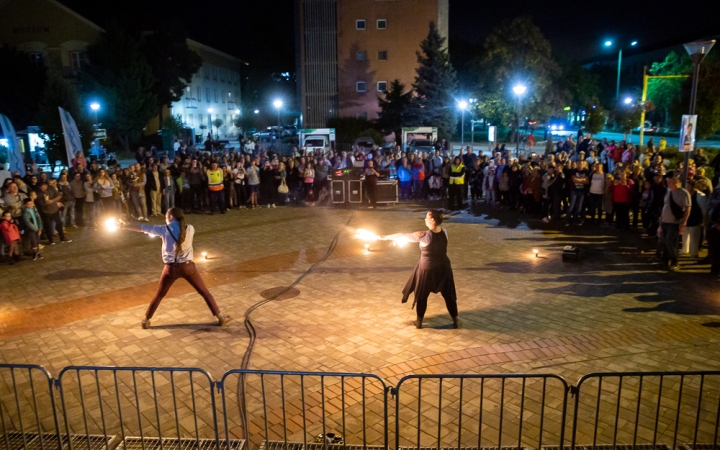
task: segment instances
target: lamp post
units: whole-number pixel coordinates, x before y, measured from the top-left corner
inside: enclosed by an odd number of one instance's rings
[[[689,113],[691,115],[695,114],[699,76],[699,71],[700,65],[716,41],[714,40],[709,40],[705,41],[698,41],[686,44],[684,46],[693,62],[693,74]],[[689,155],[693,148],[689,152],[685,152],[683,171],[683,188],[685,188],[687,184],[688,173]]]
[[[281,127],[280,112],[283,105],[283,102],[279,99],[278,99],[273,102],[273,104],[277,111],[278,119],[278,135],[276,139],[277,145],[278,143],[278,149],[280,145],[281,131]]]
[[[521,108],[521,100],[522,96],[527,90],[526,86],[522,84],[518,84],[513,87],[514,93],[518,96],[517,111],[517,119],[516,124],[517,122],[516,137],[516,158],[518,157],[519,151],[519,145]]]
[[[94,113],[94,123],[96,128],[99,127],[98,122],[98,112],[100,108],[100,104],[96,102],[94,102],[89,105],[91,109]]]
[[[620,48],[618,52],[618,67],[617,72],[616,95],[616,99],[619,99],[620,83],[621,75],[622,53],[623,48]],[[603,44],[607,47],[613,47],[613,40],[608,40]],[[639,41],[633,40],[635,41],[630,42],[630,46],[633,47],[637,45]]]
[[[458,107],[461,111],[461,150],[464,149],[464,113],[468,106],[468,102],[464,100],[460,100],[458,103]]]

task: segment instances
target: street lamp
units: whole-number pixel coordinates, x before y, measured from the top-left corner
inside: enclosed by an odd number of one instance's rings
[[[93,110],[95,119],[95,125],[97,128],[98,124],[98,112],[100,108],[100,104],[96,102],[94,102],[90,104],[90,108]]]
[[[518,96],[517,113],[517,118],[516,141],[516,157],[518,157],[519,152],[520,130],[521,104],[521,100],[522,96],[527,90],[526,86],[522,84],[518,84],[513,87],[514,93]]]
[[[627,97],[624,99],[624,103],[627,105],[631,104],[632,103],[632,99],[631,97]]]
[[[458,107],[461,111],[461,149],[465,148],[464,147],[464,113],[468,106],[468,102],[464,100],[460,100],[458,103]]]
[[[620,98],[619,97],[620,83],[621,75],[622,53],[622,48],[620,48],[618,54],[618,68],[617,72],[616,95],[616,99]],[[608,40],[603,44],[607,47],[612,47],[614,43],[612,40]],[[637,46],[638,42],[637,40],[630,41],[630,46],[633,47]]]
[[[278,99],[276,99],[273,103],[274,107],[277,109],[278,119],[278,126],[276,142],[277,142],[278,148],[280,147],[280,139],[282,135],[281,132],[281,119],[280,114],[283,104],[282,100]]]
[[[701,63],[716,42],[715,40],[709,40],[705,41],[698,41],[686,44],[683,45],[693,61],[693,77],[690,102],[690,115],[695,115],[699,74],[699,68]],[[685,152],[683,172],[683,187],[685,188],[687,184],[689,157],[690,152]]]
[[[255,109],[254,112],[254,114],[259,114],[260,111],[257,109]]]

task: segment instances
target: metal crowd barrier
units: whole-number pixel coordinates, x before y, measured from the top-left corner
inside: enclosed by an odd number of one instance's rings
[[[192,368],[116,367],[71,366],[63,369],[55,379],[40,365],[0,364],[0,449],[159,450],[192,449],[242,450],[386,450],[392,446],[394,450],[492,449],[591,450],[717,450],[720,425],[720,371],[597,373],[585,375],[572,387],[560,376],[548,374],[504,374],[408,375],[392,387],[374,374],[229,370],[216,382],[205,370]]]
[[[372,374],[264,371],[252,370],[231,370],[224,375],[218,385],[222,398],[222,408],[224,435],[228,440],[232,429],[235,435],[242,435],[247,442],[265,449],[282,449],[295,448],[301,444],[303,448],[364,448],[373,447],[387,449],[388,441],[387,386],[381,378]]]
[[[555,438],[560,447],[564,441],[564,434],[568,386],[563,377],[547,374],[530,375],[514,374],[465,374],[461,375],[410,375],[401,379],[394,391],[396,399],[395,448],[435,449],[530,448],[541,448],[549,435]],[[548,424],[561,424],[559,428]],[[563,399],[558,405],[557,398]]]

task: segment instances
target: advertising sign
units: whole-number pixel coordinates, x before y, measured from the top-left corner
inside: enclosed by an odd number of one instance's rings
[[[488,129],[488,138],[489,142],[496,142],[497,127],[495,126],[489,126]]]
[[[690,152],[694,150],[695,146],[695,142],[697,119],[697,115],[683,115],[680,133],[679,143],[678,147],[680,152]]]

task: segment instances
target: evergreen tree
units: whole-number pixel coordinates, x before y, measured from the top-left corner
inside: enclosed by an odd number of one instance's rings
[[[444,38],[440,36],[435,24],[430,22],[428,36],[421,43],[421,51],[417,52],[417,57],[419,65],[413,88],[415,93],[408,105],[403,116],[403,123],[407,126],[437,126],[440,137],[447,138],[453,134],[457,121],[457,114],[455,110],[453,95],[457,85],[456,74],[450,62]]]
[[[83,149],[88,150],[94,137],[94,129],[91,121],[83,112],[79,96],[75,86],[63,78],[57,70],[49,70],[46,85],[44,90],[37,117],[37,122],[44,139],[49,162],[54,166],[55,162],[59,160],[64,162],[66,158],[66,149],[61,120],[58,107],[61,107],[70,113],[77,125]]]
[[[401,137],[402,119],[403,115],[412,98],[412,91],[404,92],[405,86],[399,79],[395,79],[390,84],[389,89],[385,92],[384,99],[379,97],[379,105],[381,109],[381,113],[377,123],[386,134],[394,132],[397,139]]]

